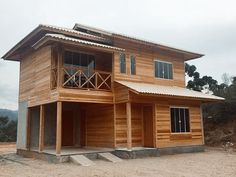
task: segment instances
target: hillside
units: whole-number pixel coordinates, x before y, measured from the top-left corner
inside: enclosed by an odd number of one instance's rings
[[[2,109],[0,109],[0,117],[7,117],[12,120],[17,120],[18,115],[18,111],[16,110]]]

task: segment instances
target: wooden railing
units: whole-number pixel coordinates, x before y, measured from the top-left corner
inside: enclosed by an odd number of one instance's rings
[[[112,74],[109,72],[100,71],[96,70],[89,70],[88,68],[70,67],[72,66],[68,67],[64,66],[62,69],[62,73],[63,77],[62,82],[62,86],[68,88],[90,89],[99,90],[111,90],[111,86]]]

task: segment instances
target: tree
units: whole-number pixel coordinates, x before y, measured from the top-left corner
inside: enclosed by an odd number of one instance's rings
[[[17,125],[17,121],[13,120],[9,120],[9,118],[7,117],[0,117],[0,142],[15,142],[16,140]]]
[[[218,89],[218,82],[210,76],[203,76],[201,79],[200,74],[200,73],[195,70],[197,70],[196,66],[192,65],[189,65],[187,62],[185,65],[185,73],[192,79],[187,82],[187,88],[197,91],[201,92],[201,91],[205,88],[203,87],[207,85],[210,91],[214,92],[215,91]]]

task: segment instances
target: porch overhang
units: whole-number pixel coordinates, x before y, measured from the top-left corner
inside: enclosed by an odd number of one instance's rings
[[[178,99],[183,99],[198,100],[204,102],[211,102],[222,101],[226,100],[224,98],[213,95],[208,94],[204,94],[204,93],[191,90],[184,88],[173,86],[167,86],[152,84],[146,83],[142,83],[123,81],[116,81],[118,80],[114,81],[126,87],[132,92],[139,95],[159,97],[172,97]]]
[[[43,37],[38,41],[34,44],[31,46],[35,49],[37,49],[44,45],[49,43],[52,42],[57,42],[70,45],[77,46],[82,46],[86,47],[87,46],[101,50],[110,52],[117,51],[125,51],[125,49],[120,48],[98,43],[85,40],[75,38],[66,36],[61,34],[45,34],[45,36]]]

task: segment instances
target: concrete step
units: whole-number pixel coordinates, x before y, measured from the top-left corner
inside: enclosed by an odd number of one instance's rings
[[[71,157],[70,155],[70,159],[73,163],[83,166],[88,166],[95,165],[95,163],[83,155],[72,155]]]
[[[99,158],[103,159],[110,162],[117,163],[115,162],[120,162],[123,160],[118,157],[108,152],[105,153],[98,153]]]

